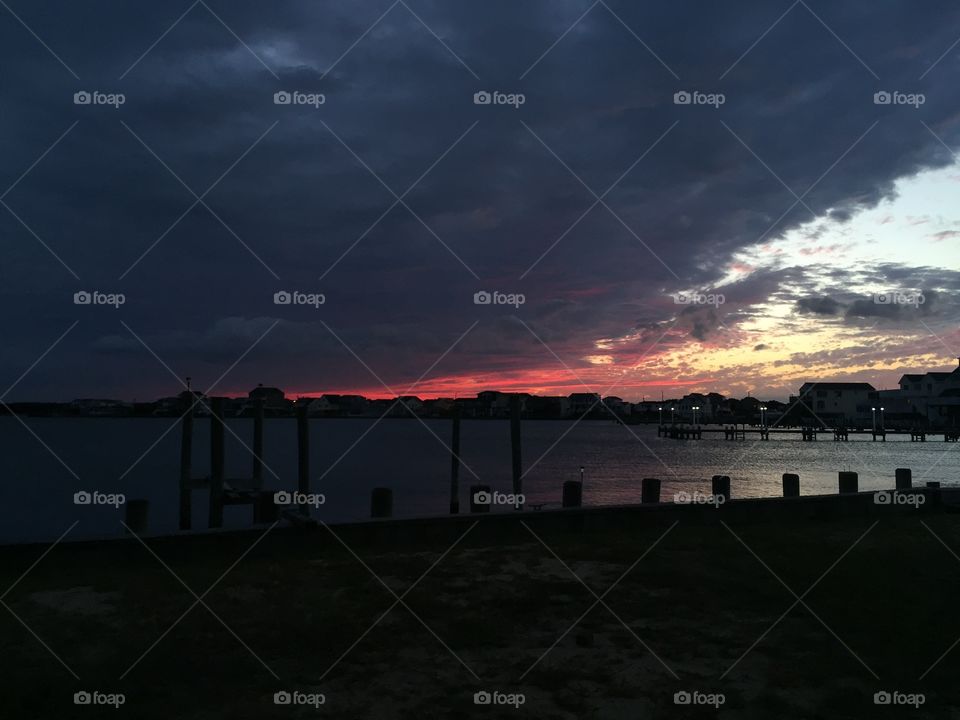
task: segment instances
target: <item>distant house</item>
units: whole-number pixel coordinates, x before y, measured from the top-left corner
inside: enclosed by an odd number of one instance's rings
[[[275,387],[268,387],[261,384],[248,392],[248,405],[251,406],[257,401],[262,399],[265,409],[288,409],[291,405],[291,401],[287,400],[283,391]]]
[[[921,423],[933,426],[956,426],[958,422],[958,395],[960,395],[960,365],[951,372],[938,371],[904,374],[899,381],[899,390],[887,392],[883,402],[890,400],[898,412],[909,418],[913,424]]]
[[[71,410],[81,416],[88,416],[92,417],[101,416],[114,416],[132,414],[132,405],[115,400],[109,399],[98,399],[85,398],[81,399],[76,399],[70,403]]]
[[[580,417],[589,412],[593,411],[602,410],[600,403],[600,395],[597,393],[573,393],[568,396],[570,415],[574,417]]]
[[[800,387],[797,399],[826,424],[849,424],[870,422],[872,415],[872,408],[876,406],[878,398],[877,392],[871,384],[859,382],[807,382]]]

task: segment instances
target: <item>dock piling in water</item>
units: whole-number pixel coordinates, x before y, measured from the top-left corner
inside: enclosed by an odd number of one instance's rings
[[[179,488],[179,530],[191,530],[192,520],[192,455],[193,421],[194,406],[191,402],[181,421],[181,450]]]
[[[309,461],[309,431],[308,406],[304,404],[297,407],[298,466],[298,491],[304,496],[310,494]],[[308,513],[306,506],[301,504],[300,510],[304,515]]]
[[[264,401],[262,397],[257,397],[254,404],[254,427],[252,469],[252,488],[259,490],[262,486],[263,464],[263,443]]]
[[[521,447],[521,397],[517,394],[513,394],[510,399],[510,408],[511,416],[510,421],[511,443],[513,488],[513,493],[518,496],[522,494],[522,470]]]
[[[458,484],[460,463],[460,429],[461,415],[459,406],[454,405],[451,415],[452,421],[451,456],[450,504],[450,514],[459,514],[459,488]]]
[[[225,426],[223,417],[224,407],[223,398],[212,398],[210,421],[210,450],[211,454],[210,469],[208,527],[213,528],[223,527],[223,504],[225,460],[225,440],[224,436]]]

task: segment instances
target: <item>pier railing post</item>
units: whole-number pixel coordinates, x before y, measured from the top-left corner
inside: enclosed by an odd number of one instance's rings
[[[461,415],[459,406],[454,405],[451,415],[452,421],[451,456],[450,504],[450,514],[459,514],[459,486],[458,482],[459,478],[460,460],[460,431]]]
[[[225,428],[223,416],[224,408],[223,398],[214,398],[211,403],[210,428],[210,445],[211,455],[210,470],[208,527],[213,528],[223,527],[223,505],[225,454],[224,434]]]
[[[521,448],[521,397],[517,394],[513,394],[510,399],[511,420],[510,418],[513,490],[514,495],[519,496],[522,494],[522,471]],[[522,508],[521,504],[518,508]]]
[[[309,432],[308,405],[305,403],[297,407],[298,466],[298,492],[305,496],[310,493],[309,462]],[[300,504],[299,511],[304,514],[308,513],[306,505]]]
[[[179,490],[179,530],[191,530],[192,518],[192,456],[193,422],[194,405],[191,399],[188,408],[181,421],[181,448]]]

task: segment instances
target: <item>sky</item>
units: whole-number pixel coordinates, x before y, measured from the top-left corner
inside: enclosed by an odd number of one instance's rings
[[[281,387],[291,395],[336,392],[462,396],[488,389],[556,394],[591,391],[636,400],[697,391],[785,399],[807,380],[852,380],[892,389],[903,372],[953,369],[960,354],[960,166],[960,6],[947,1],[840,4],[809,0],[724,4],[546,0],[321,2],[35,3],[8,0],[0,12],[0,232],[1,400],[148,399],[179,393],[183,378],[214,394],[242,394],[259,383]],[[494,293],[508,304],[476,304],[480,292]],[[277,293],[296,293],[302,304],[276,304]],[[485,91],[499,101],[476,103]]]

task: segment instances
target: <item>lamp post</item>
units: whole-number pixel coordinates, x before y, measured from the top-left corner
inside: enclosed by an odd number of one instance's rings
[[[675,407],[671,407],[670,409],[671,415],[671,424],[674,424],[674,419]]]
[[[871,407],[872,415],[872,429],[875,434],[876,431],[876,407]]]
[[[884,412],[884,407],[880,407],[880,421],[881,431],[885,431]]]
[[[760,406],[761,418],[761,427],[766,428],[766,416],[767,406]]]
[[[658,423],[661,427],[663,424],[663,410],[662,406],[658,407],[659,419]]]
[[[698,412],[700,408],[700,406],[693,406],[693,424],[695,425],[697,424],[697,420]]]

